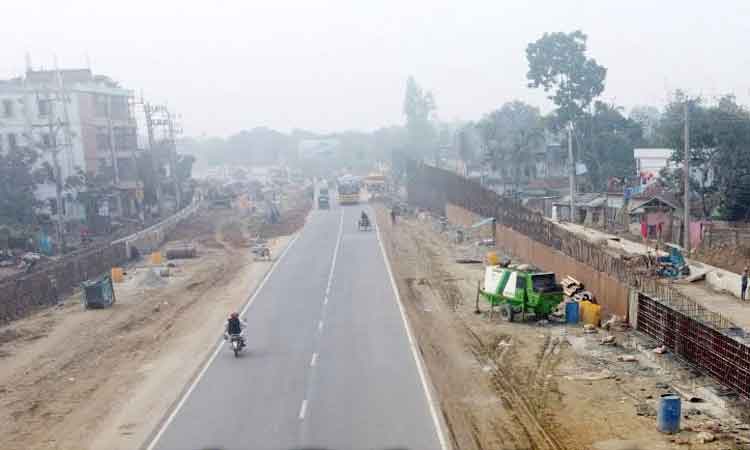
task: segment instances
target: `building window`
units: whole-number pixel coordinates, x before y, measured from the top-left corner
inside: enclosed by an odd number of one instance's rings
[[[106,128],[102,127],[97,128],[96,136],[97,150],[109,150],[110,146],[110,140],[109,135]]]
[[[8,140],[8,148],[12,150],[16,149],[18,144],[17,139],[15,134],[11,133],[10,132],[7,136]]]
[[[38,112],[40,117],[44,117],[48,116],[51,112],[51,101],[46,99],[39,99],[37,102],[38,108]]]
[[[118,150],[127,150],[131,151],[137,149],[137,140],[136,131],[134,127],[115,127],[113,129],[115,144],[115,148]]]
[[[10,118],[14,116],[14,105],[13,100],[9,100],[5,99],[7,100],[3,100],[3,116],[7,118]]]
[[[128,101],[127,97],[117,96],[113,96],[110,100],[110,111],[112,119],[121,120],[127,120],[129,117],[129,108]]]
[[[99,118],[107,117],[107,97],[104,95],[94,95],[95,107],[95,113],[96,117],[101,117]]]

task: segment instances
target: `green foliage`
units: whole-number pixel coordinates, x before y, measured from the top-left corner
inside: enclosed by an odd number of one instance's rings
[[[534,88],[543,87],[546,92],[554,91],[548,98],[557,106],[556,117],[560,123],[575,122],[586,110],[593,100],[603,92],[606,75],[606,68],[598,64],[595,59],[586,56],[586,48],[587,37],[581,30],[568,33],[556,32],[544,34],[541,38],[527,46],[526,52],[529,68],[527,75],[528,86]]]
[[[623,115],[622,108],[612,104],[595,101],[592,114],[585,114],[581,117],[574,141],[574,146],[578,152],[579,160],[586,164],[593,189],[598,191],[606,188],[607,180],[611,177],[626,177],[635,173],[633,149],[645,145],[641,124]]]
[[[34,149],[22,147],[10,149],[6,153],[0,152],[0,224],[16,226],[23,226],[31,224],[35,221],[34,207],[38,205],[34,195],[37,183],[32,169],[40,156]]]
[[[485,158],[490,161],[493,169],[501,168],[504,173],[512,177],[513,181],[518,184],[524,168],[533,163],[533,149],[544,145],[544,130],[542,118],[537,108],[517,100],[504,104],[498,109],[484,116],[477,125],[485,153]]]
[[[179,143],[181,153],[192,155],[196,158],[195,162],[209,165],[232,164],[271,164],[276,162],[281,158],[292,159],[296,152],[296,139],[289,135],[264,127],[257,127],[250,130],[244,130],[225,139],[212,137],[199,139],[191,138],[183,139]]]
[[[684,110],[687,102],[689,115],[690,141],[691,189],[701,196],[705,216],[709,214],[714,202],[717,203],[726,216],[727,220],[750,220],[750,111],[738,104],[732,95],[725,96],[713,105],[707,105],[700,99],[689,99],[678,91],[673,100],[667,105],[658,130],[659,141],[662,145],[678,150],[673,153],[674,161],[681,162],[684,158]],[[713,183],[708,183],[711,172],[714,176]],[[712,201],[714,194],[719,197]]]
[[[64,189],[66,193],[73,196],[84,206],[86,217],[90,218],[98,214],[100,203],[106,198],[115,193],[110,178],[102,174],[95,176],[78,168],[75,174],[69,177],[65,180]]]
[[[657,134],[658,129],[661,118],[661,113],[658,108],[648,105],[640,105],[632,108],[628,117],[641,127],[646,145],[650,147],[656,147],[658,144],[656,140],[658,135]]]
[[[186,154],[179,154],[176,163],[176,169],[175,169],[178,180],[182,181],[189,180],[192,176],[192,168],[196,160],[195,156]]]

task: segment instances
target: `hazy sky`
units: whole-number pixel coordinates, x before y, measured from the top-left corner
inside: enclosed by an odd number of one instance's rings
[[[262,125],[280,129],[303,128],[314,130],[370,129],[403,122],[401,110],[405,80],[411,73],[423,87],[434,90],[441,119],[475,119],[506,101],[519,98],[549,110],[544,94],[526,88],[525,46],[546,31],[582,30],[589,35],[589,53],[609,70],[604,98],[629,107],[636,104],[663,104],[669,91],[679,88],[708,97],[733,91],[741,102],[750,104],[750,0],[639,0],[617,1],[603,0],[467,1],[352,0],[346,1],[146,0],[27,0],[15,2],[2,0],[0,36],[0,76],[6,77],[24,71],[24,54],[30,51],[33,65],[50,67],[56,54],[61,67],[85,67],[88,54],[93,71],[111,76],[156,102],[166,101],[182,114],[186,135],[225,134]]]

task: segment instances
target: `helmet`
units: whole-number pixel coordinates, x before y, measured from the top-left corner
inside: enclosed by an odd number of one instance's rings
[[[239,318],[239,314],[236,312],[234,312],[230,314],[230,318],[235,319]]]

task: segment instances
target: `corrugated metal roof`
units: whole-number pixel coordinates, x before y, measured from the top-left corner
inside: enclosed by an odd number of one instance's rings
[[[674,151],[673,149],[665,148],[635,148],[633,151],[634,157],[635,159],[648,158],[652,158],[667,159],[671,158]]]

